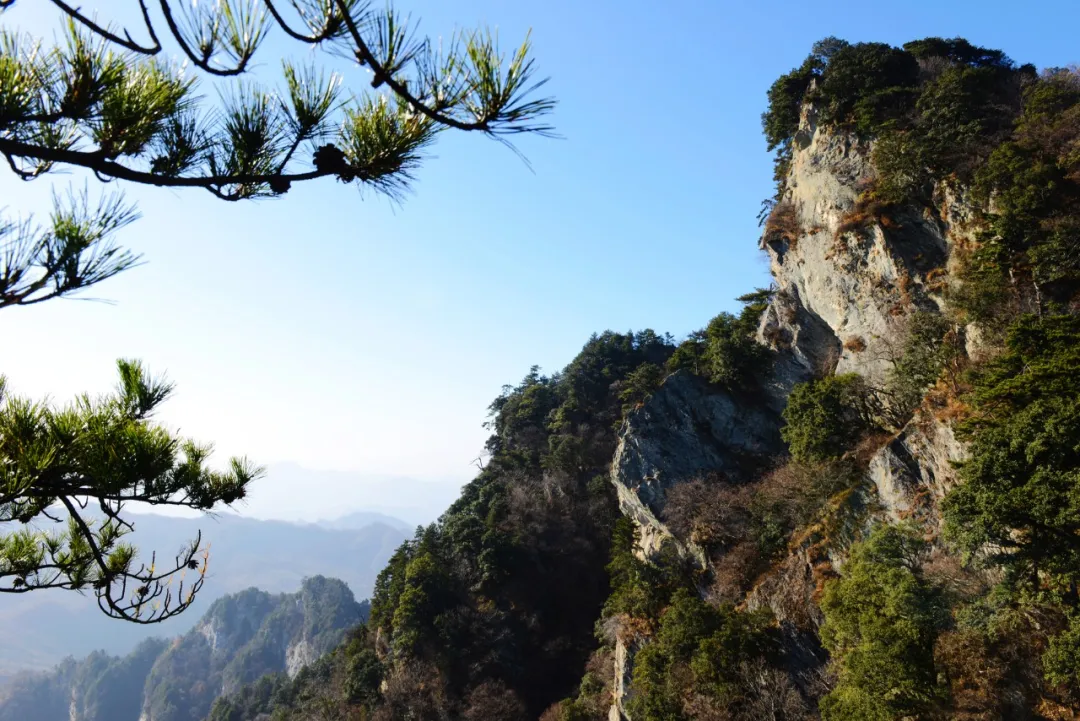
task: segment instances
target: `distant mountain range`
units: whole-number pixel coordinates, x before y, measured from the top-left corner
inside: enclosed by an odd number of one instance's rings
[[[189,630],[214,601],[225,595],[253,587],[271,593],[294,591],[305,577],[320,575],[342,579],[359,599],[369,597],[375,578],[396,548],[412,533],[410,524],[380,513],[361,512],[347,515],[323,525],[257,520],[224,514],[215,517],[181,518],[133,513],[136,531],[130,538],[143,554],[155,550],[167,558],[201,529],[204,541],[211,545],[207,581],[192,607],[180,616],[160,624],[145,626],[108,619],[101,613],[93,596],[61,591],[41,591],[19,596],[6,595],[0,603],[0,684],[20,671],[49,669],[68,656],[81,657],[99,650],[112,654],[126,654],[149,637],[176,636]]]
[[[283,673],[292,676],[340,643],[348,629],[367,619],[368,603],[357,603],[347,584],[339,580],[318,576],[306,579],[297,593],[273,594],[253,588],[215,600],[193,629],[173,640],[145,639],[129,654],[120,658],[98,651],[80,660],[66,659],[50,672],[22,673],[0,692],[0,721],[190,721],[205,718],[217,696],[230,692],[267,674]]]
[[[288,519],[323,524],[349,509],[363,509],[363,513],[377,512],[405,522],[410,529],[431,523],[457,499],[464,481],[447,479],[436,481],[344,471],[313,470],[293,463],[277,463],[267,465],[266,475],[251,486],[247,496],[236,508],[246,517],[265,519]]]

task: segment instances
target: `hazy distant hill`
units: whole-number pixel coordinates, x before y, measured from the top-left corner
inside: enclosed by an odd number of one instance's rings
[[[365,511],[358,511],[335,518],[316,522],[315,525],[332,530],[353,530],[376,524],[386,525],[411,535],[416,527],[400,519],[377,512]]]
[[[340,580],[317,576],[305,580],[299,591],[291,594],[272,594],[253,588],[217,599],[189,633],[171,640],[146,639],[131,653],[120,658],[99,651],[79,660],[67,658],[51,671],[19,675],[0,694],[0,721],[137,721],[141,718],[156,721],[185,721],[204,718],[215,698],[268,674],[284,672],[291,676],[339,644],[348,629],[366,619],[368,603],[357,603],[350,589]]]
[[[342,579],[359,599],[369,596],[375,578],[397,546],[410,534],[402,530],[408,526],[399,520],[346,523],[335,529],[314,525],[248,519],[230,515],[192,519],[134,514],[136,532],[131,539],[143,551],[157,550],[160,556],[168,557],[201,528],[211,552],[207,581],[194,606],[177,618],[150,627],[106,619],[91,596],[59,591],[43,591],[20,596],[6,596],[0,604],[0,681],[21,669],[48,669],[68,656],[81,657],[99,649],[111,654],[126,654],[147,637],[180,635],[192,627],[213,602],[224,595],[252,587],[272,593],[295,591],[304,577],[320,575]]]
[[[404,521],[410,529],[433,522],[458,497],[463,480],[426,481],[412,478],[362,474],[357,472],[316,470],[289,463],[268,464],[266,476],[252,486],[246,498],[237,506],[244,516],[255,518],[287,518],[322,524],[354,509],[385,514]]]

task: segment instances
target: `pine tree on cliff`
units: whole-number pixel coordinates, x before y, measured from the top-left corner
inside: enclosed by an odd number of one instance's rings
[[[362,0],[295,0],[258,4],[237,0],[210,3],[161,3],[155,12],[139,0],[140,29],[116,28],[60,0],[53,0],[63,20],[62,40],[54,45],[15,31],[0,28],[0,153],[15,176],[29,182],[59,169],[82,168],[104,182],[116,180],[161,187],[200,188],[229,201],[285,195],[294,183],[334,179],[400,199],[429,145],[444,129],[477,132],[504,142],[516,134],[551,135],[545,120],[555,101],[533,97],[537,87],[528,39],[506,60],[487,30],[462,34],[443,46],[416,35],[408,19],[390,7],[378,11]],[[121,360],[117,392],[102,398],[84,396],[64,408],[7,395],[0,387],[0,593],[21,593],[50,588],[93,592],[106,615],[142,623],[160,622],[186,609],[203,583],[208,558],[198,537],[171,562],[142,562],[124,537],[134,528],[123,512],[130,501],[206,510],[239,500],[262,471],[244,459],[234,459],[226,472],[206,468],[210,446],[180,438],[153,421],[153,413],[170,394],[173,385],[151,376],[137,361]],[[85,193],[58,197],[49,223],[41,229],[28,220],[0,220],[0,308],[34,304],[82,291],[134,266],[139,259],[114,243],[115,233],[137,217],[118,193],[95,203]],[[269,33],[279,32],[303,49],[353,60],[370,72],[370,91],[318,68],[282,63],[283,88],[277,94],[242,80]],[[213,82],[222,91],[220,104],[196,93],[200,80]],[[185,68],[162,59],[175,51],[185,57]],[[10,11],[16,0],[0,0],[0,14]],[[86,513],[91,502],[99,520]]]

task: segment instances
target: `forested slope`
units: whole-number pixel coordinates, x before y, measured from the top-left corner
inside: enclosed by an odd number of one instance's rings
[[[0,693],[0,721],[197,721],[205,717],[217,696],[234,691],[269,674],[292,676],[343,641],[346,630],[366,620],[369,604],[356,602],[346,583],[318,576],[306,579],[295,594],[272,594],[253,588],[217,599],[190,632],[170,640],[148,638],[127,656],[117,657],[98,651],[79,661],[69,657],[53,671],[20,675]]]
[[[400,548],[376,584],[370,621],[335,652],[288,682],[263,681],[215,704],[213,719],[495,719],[679,721],[686,719],[1067,719],[1080,710],[1080,596],[1080,294],[1080,72],[1017,65],[1003,53],[958,40],[925,39],[897,47],[829,39],[817,44],[805,63],[773,84],[763,122],[767,142],[777,153],[777,194],[767,204],[761,246],[770,258],[774,285],[744,296],[741,314],[720,316],[680,343],[652,332],[597,334],[563,371],[548,377],[534,370],[492,403],[490,462],[443,517]]]

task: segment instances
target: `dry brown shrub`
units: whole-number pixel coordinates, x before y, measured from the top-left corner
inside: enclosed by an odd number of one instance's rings
[[[753,581],[759,574],[764,565],[762,556],[756,545],[751,541],[743,541],[732,548],[713,563],[713,577],[707,592],[708,599],[715,603],[735,603],[741,600],[752,587]]]
[[[814,718],[815,715],[804,700],[787,672],[770,666],[759,659],[752,662],[745,662],[740,665],[738,672],[739,685],[745,692],[745,701],[738,715],[738,721],[774,721],[781,718],[787,721],[797,721]]]
[[[465,721],[526,721],[528,717],[526,708],[516,693],[497,680],[486,680],[470,692],[465,703],[465,710],[461,718]]]
[[[851,455],[857,464],[864,468],[875,454],[893,440],[894,434],[883,431],[878,431],[870,433],[862,438],[851,451]]]
[[[1059,700],[1042,698],[1036,705],[1035,709],[1039,719],[1044,719],[1047,721],[1076,721],[1080,718],[1080,714],[1075,707],[1063,704]]]
[[[716,698],[710,695],[706,695],[692,690],[683,701],[683,712],[686,718],[696,721],[737,721],[738,717],[724,705],[718,704]]]
[[[798,217],[798,211],[794,203],[789,200],[782,200],[776,204],[766,220],[765,227],[765,234],[768,241],[785,240],[791,248],[795,246],[802,231]]]
[[[909,296],[912,288],[914,287],[914,281],[909,273],[904,272],[899,279],[899,287],[902,293]]]
[[[786,323],[793,323],[797,318],[799,306],[791,289],[785,287],[778,291],[774,298],[774,305],[778,310],[779,317]]]
[[[968,388],[965,384],[953,384],[947,378],[942,378],[927,392],[924,404],[931,417],[945,423],[955,423],[961,421],[970,416],[972,408],[962,399]]]
[[[785,329],[777,325],[769,325],[763,329],[762,335],[767,342],[778,347],[787,347],[790,343],[789,337],[789,332]]]
[[[939,267],[931,270],[925,275],[925,285],[928,291],[938,293],[942,292],[947,288],[948,272],[944,267]]]
[[[992,655],[983,636],[975,632],[949,631],[940,635],[934,648],[935,664],[946,675],[951,699],[948,718],[960,721],[993,721],[1002,718],[1001,697],[1008,670],[1001,660]]]
[[[838,238],[846,233],[857,232],[861,231],[874,220],[874,216],[858,205],[842,216],[835,232],[835,237]]]
[[[749,521],[748,509],[754,493],[749,485],[732,485],[719,475],[675,485],[668,494],[663,513],[665,522],[678,538],[692,542],[708,550],[734,545],[745,535]]]
[[[387,679],[383,692],[383,703],[373,716],[373,721],[399,721],[403,719],[424,719],[424,721],[448,721],[451,717],[446,690],[446,683],[440,671],[433,665],[419,661],[410,661],[397,668]]]
[[[995,623],[992,636],[973,629],[947,631],[939,636],[934,649],[935,664],[948,683],[951,699],[940,718],[969,720],[1034,718],[1030,711],[1037,709],[1044,719],[1075,719],[1076,701],[1065,689],[1047,689],[1042,674],[1042,657],[1049,639],[1064,628],[1067,618],[1059,611],[1047,606],[1032,605],[1009,611]]]
[[[955,598],[971,599],[989,592],[994,580],[984,571],[980,571],[965,565],[959,558],[936,547],[921,564],[922,576],[933,585],[946,591]]]
[[[887,228],[896,228],[900,227],[888,213],[894,208],[893,204],[882,201],[876,196],[876,182],[874,178],[867,176],[857,182],[855,188],[859,193],[853,208],[842,216],[834,235],[837,239],[846,233],[861,232],[869,225],[876,222]]]
[[[820,354],[817,359],[816,365],[813,369],[816,379],[822,379],[834,374],[842,354],[842,349],[837,345],[833,344],[829,344],[824,353]]]
[[[568,708],[572,702],[564,700],[556,703],[543,712],[537,721],[562,721],[569,712]]]
[[[848,351],[854,353],[859,353],[864,351],[867,347],[865,340],[860,336],[851,336],[844,341],[843,348]]]
[[[708,594],[715,601],[738,602],[786,551],[791,550],[805,541],[805,536],[800,536],[785,547],[759,547],[757,539],[763,523],[779,524],[790,533],[806,526],[821,514],[837,493],[851,487],[857,480],[852,463],[846,461],[826,464],[788,463],[777,467],[750,483],[732,484],[721,479],[701,480],[676,485],[670,490],[664,512],[664,520],[678,537],[691,541],[703,548],[710,560],[712,572]]]

